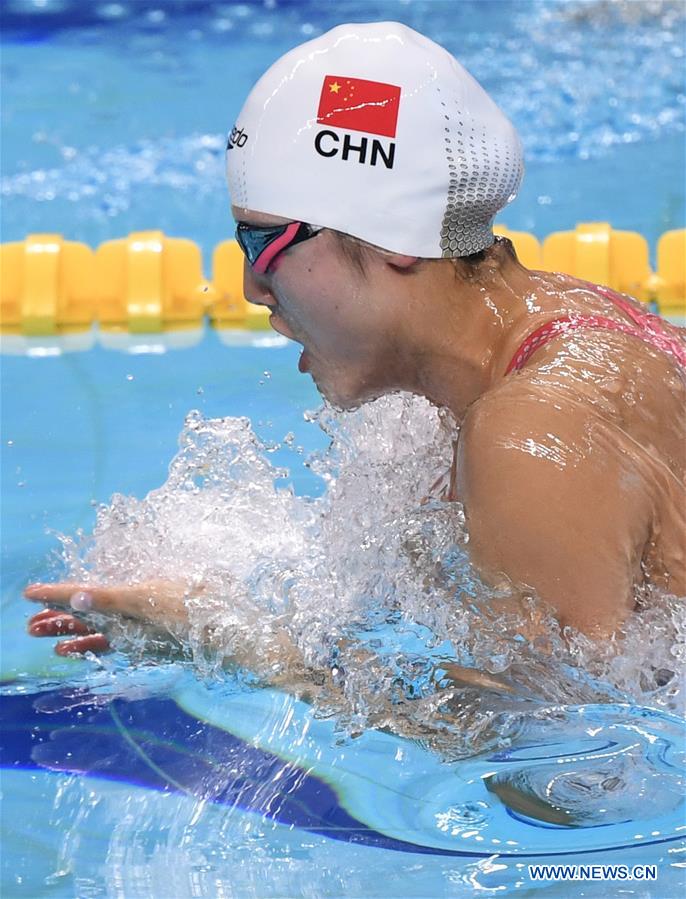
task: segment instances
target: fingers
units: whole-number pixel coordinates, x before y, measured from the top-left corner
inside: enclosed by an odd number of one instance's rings
[[[70,639],[58,642],[55,648],[56,654],[62,656],[81,654],[88,652],[100,653],[108,651],[110,647],[107,639],[103,634],[97,633],[87,626],[84,622],[69,614],[55,609],[46,609],[33,616],[28,623],[28,634],[35,637],[52,637],[69,636]]]
[[[69,609],[76,609],[83,612],[92,611],[118,614],[135,618],[144,618],[141,596],[147,594],[146,584],[135,587],[125,585],[110,587],[99,587],[72,582],[51,583],[37,583],[29,585],[24,591],[25,598],[31,601],[47,603]]]
[[[29,626],[35,622],[45,621],[51,618],[65,614],[58,610],[47,608],[42,611],[32,616],[29,620]]]
[[[92,652],[98,654],[108,651],[110,647],[107,639],[103,634],[92,633],[92,634],[58,642],[55,648],[56,654],[60,656],[77,655],[88,652]]]
[[[123,614],[131,614],[130,599],[139,592],[145,592],[147,586],[132,587],[124,585],[111,587],[100,587],[82,584],[75,582],[62,582],[58,583],[37,583],[29,585],[24,591],[25,598],[31,601],[47,603],[72,609],[72,600],[77,596],[86,603],[86,607],[78,606],[78,611],[86,611],[113,612]]]
[[[100,587],[70,582],[51,584],[38,583],[30,585],[24,590],[24,595],[29,601],[42,602],[67,608],[76,594],[81,594],[79,601],[85,600],[88,604],[89,610],[120,615],[164,626],[187,624],[187,612],[184,601],[186,589],[183,583],[164,581],[151,581],[135,585],[121,585],[106,587]],[[86,611],[80,607],[78,611]]]
[[[74,594],[82,592],[88,592],[95,601],[95,592],[103,593],[103,589],[96,591],[83,585],[71,582],[63,582],[54,584],[37,583],[29,585],[24,591],[24,597],[32,601],[43,602],[68,607],[71,599]],[[92,607],[97,608],[96,603],[94,602]]]
[[[70,635],[79,636],[95,633],[84,622],[67,613],[52,609],[47,609],[31,617],[28,623],[28,634],[35,637],[50,637]]]

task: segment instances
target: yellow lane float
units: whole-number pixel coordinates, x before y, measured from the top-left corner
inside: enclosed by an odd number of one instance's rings
[[[0,246],[0,330],[6,334],[21,334],[27,336],[57,335],[90,329],[96,317],[95,278],[95,258],[92,249],[84,244],[64,240],[59,234],[32,234],[21,242],[6,243]]]
[[[648,243],[640,233],[612,229],[609,223],[580,223],[574,231],[552,233],[544,240],[542,255],[542,269],[548,271],[560,271],[596,283],[606,285],[644,301],[651,300],[647,282],[651,274]]]
[[[103,243],[95,252],[85,244],[69,241],[56,234],[31,234],[23,241],[0,245],[0,333],[31,338],[66,335],[86,331],[96,322],[102,333],[143,335],[198,330],[206,318],[219,331],[268,329],[268,309],[248,303],[243,294],[243,255],[233,239],[222,242],[214,249],[211,282],[203,278],[201,249],[192,240],[169,237],[158,231],[144,231]],[[686,229],[668,231],[660,237],[657,247],[657,272],[651,271],[647,239],[638,233],[613,229],[609,223],[581,223],[572,231],[551,233],[541,244],[534,235],[496,224],[495,232],[511,239],[523,264],[530,268],[563,272],[611,287],[657,305],[661,313],[679,324],[686,324]]]
[[[131,333],[156,333],[168,329],[200,328],[205,312],[203,293],[208,290],[202,271],[202,255],[199,247],[191,240],[166,237],[161,231],[134,232],[127,238],[105,242],[95,251],[96,273],[95,295],[97,299],[97,319],[101,328],[111,331],[125,330]]]
[[[650,293],[658,299],[659,309],[662,314],[682,324],[686,324],[686,265],[686,229],[666,231],[660,238],[657,245],[657,273],[651,275],[648,280]]]

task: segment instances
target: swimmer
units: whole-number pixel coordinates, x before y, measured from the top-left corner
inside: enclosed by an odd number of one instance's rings
[[[273,329],[304,346],[299,365],[330,403],[347,410],[389,392],[410,391],[452,411],[461,428],[437,495],[463,503],[472,561],[485,583],[507,593],[499,602],[503,612],[524,607],[533,595],[553,611],[559,623],[601,640],[616,631],[653,587],[686,596],[686,341],[678,328],[646,312],[637,301],[567,275],[528,270],[519,261],[509,239],[493,237],[493,217],[517,195],[523,172],[521,143],[511,123],[468,72],[443,48],[401,24],[342,25],[286,54],[267,71],[250,94],[227,141],[227,168],[237,240],[246,255],[244,289],[248,301],[268,307]],[[106,650],[107,639],[88,624],[89,611],[141,620],[182,635],[188,624],[187,600],[200,601],[185,584],[159,583],[100,587],[69,583],[30,585],[25,596],[48,607],[29,620],[29,634],[67,638],[56,645],[59,654]],[[298,650],[276,635],[273,658],[290,656]],[[455,667],[454,679],[478,677]]]

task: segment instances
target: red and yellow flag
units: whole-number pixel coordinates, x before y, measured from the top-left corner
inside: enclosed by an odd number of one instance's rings
[[[326,75],[323,83],[317,115],[317,122],[324,125],[369,133],[389,137],[395,137],[401,87],[380,82],[330,75]]]

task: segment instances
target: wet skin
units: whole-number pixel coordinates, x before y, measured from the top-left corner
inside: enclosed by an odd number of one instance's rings
[[[430,260],[371,250],[365,256],[365,273],[352,264],[334,233],[325,231],[279,255],[267,274],[257,275],[246,265],[244,285],[246,299],[270,307],[272,328],[304,345],[301,369],[309,372],[322,395],[340,408],[351,408],[390,391],[407,390],[451,409],[461,424],[460,438],[441,493],[464,504],[472,560],[487,583],[510,588],[506,607],[533,593],[552,607],[561,625],[571,625],[599,638],[613,632],[636,606],[636,587],[655,585],[677,595],[686,595],[686,383],[674,360],[639,339],[617,332],[585,330],[554,338],[531,357],[521,372],[505,377],[505,368],[526,336],[546,321],[575,312],[625,320],[614,305],[569,276],[528,270],[496,244],[477,273],[449,260]],[[156,583],[152,614],[148,586],[100,588],[98,595],[107,611],[159,623],[177,620],[184,593],[183,585]],[[68,613],[42,613],[29,621],[29,632],[37,636],[78,635],[57,646],[60,653],[104,649],[107,641]],[[27,599],[68,608],[70,595],[81,585],[33,585],[26,590]],[[280,224],[288,220],[234,208],[235,219],[258,225]]]

